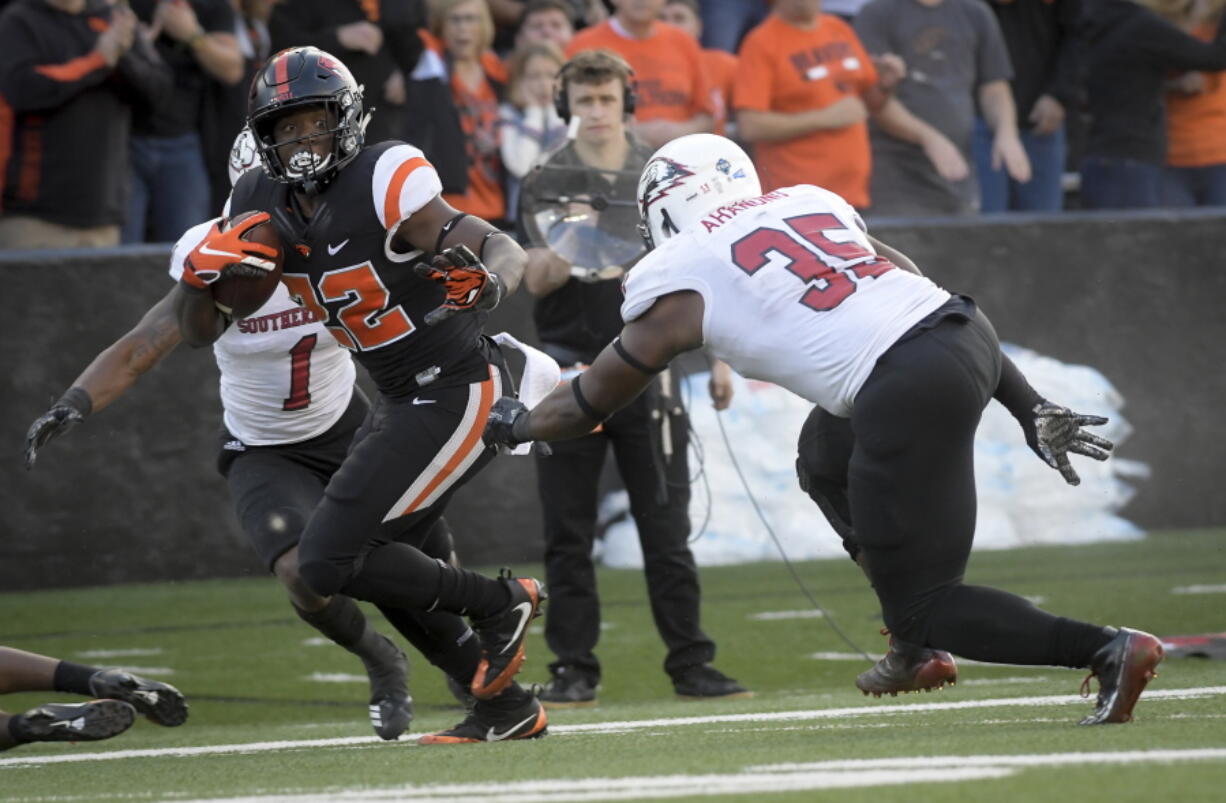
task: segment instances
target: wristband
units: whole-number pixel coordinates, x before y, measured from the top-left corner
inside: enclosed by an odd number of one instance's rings
[[[185,41],[186,46],[190,49],[194,49],[195,45],[207,36],[207,32],[202,29],[200,29],[187,39]]]
[[[56,403],[56,406],[65,406],[70,408],[79,413],[82,418],[88,417],[92,410],[92,399],[87,391],[78,386],[73,386],[64,393]]]
[[[528,434],[529,423],[528,425],[529,412],[525,411],[523,414],[516,417],[511,426],[511,433],[514,440],[518,443],[524,443],[532,439]]]

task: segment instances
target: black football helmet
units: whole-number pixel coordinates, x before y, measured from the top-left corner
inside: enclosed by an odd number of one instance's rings
[[[253,79],[248,104],[248,126],[255,136],[257,150],[264,169],[271,178],[308,193],[318,193],[334,178],[338,171],[360,152],[364,144],[365,129],[370,115],[363,111],[362,90],[348,69],[339,59],[317,48],[308,46],[285,49],[271,57]],[[279,156],[273,130],[275,121],[285,113],[315,105],[324,105],[331,111],[336,122],[331,132],[333,139],[332,152],[322,159],[307,153],[298,154],[286,164]]]

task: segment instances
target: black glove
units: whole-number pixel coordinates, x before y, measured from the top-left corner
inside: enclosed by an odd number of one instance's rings
[[[430,264],[419,263],[413,268],[419,276],[433,280],[443,285],[447,295],[443,304],[426,314],[424,321],[427,325],[434,325],[453,316],[457,313],[475,310],[491,310],[500,302],[503,292],[501,280],[489,271],[475,254],[464,244],[445,250],[433,257]]]
[[[27,470],[32,469],[37,459],[37,451],[54,438],[66,432],[87,417],[92,409],[92,401],[88,393],[80,387],[72,387],[47,412],[33,422],[27,432],[25,452],[25,465]]]
[[[1106,460],[1114,446],[1109,440],[1085,431],[1082,427],[1103,425],[1109,421],[1106,417],[1079,414],[1041,398],[1034,406],[1029,415],[1018,417],[1024,431],[1027,444],[1045,463],[1059,471],[1067,483],[1075,486],[1080,483],[1080,478],[1069,462],[1068,453],[1075,453],[1101,461]]]
[[[502,451],[508,451],[518,445],[531,439],[527,434],[528,416],[529,409],[517,399],[505,396],[498,399],[491,408],[483,434],[483,439],[487,446],[495,447]]]

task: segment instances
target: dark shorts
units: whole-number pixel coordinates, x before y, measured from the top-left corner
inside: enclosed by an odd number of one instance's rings
[[[307,521],[322,497],[326,485],[345,459],[354,436],[367,416],[369,404],[359,389],[355,388],[351,401],[339,420],[325,432],[308,440],[291,444],[267,446],[247,446],[223,429],[218,469],[227,480],[241,529],[269,571],[280,556],[297,545]]]

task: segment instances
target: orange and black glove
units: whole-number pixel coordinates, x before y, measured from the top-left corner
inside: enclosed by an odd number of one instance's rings
[[[444,303],[425,315],[424,322],[428,325],[434,325],[449,318],[458,313],[476,310],[492,310],[499,302],[503,294],[503,286],[497,275],[490,272],[473,252],[465,244],[444,250],[431,259],[431,264],[419,263],[414,268],[418,275],[442,284],[446,293]]]
[[[271,217],[265,211],[247,217],[223,230],[221,225],[225,220],[214,223],[202,241],[190,253],[184,261],[182,281],[190,287],[200,290],[206,289],[220,278],[225,270],[230,267],[229,275],[237,271],[250,276],[258,276],[276,269],[277,252],[274,248],[255,242],[244,240],[243,236],[252,229],[268,221]]]

